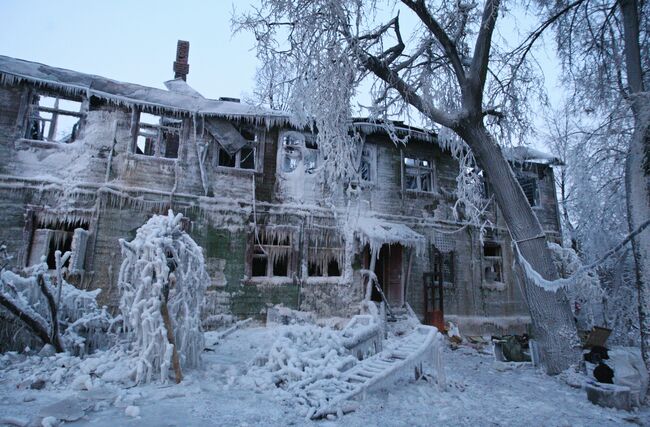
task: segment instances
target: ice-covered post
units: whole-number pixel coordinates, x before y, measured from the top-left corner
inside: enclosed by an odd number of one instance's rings
[[[186,369],[199,365],[201,353],[204,347],[204,339],[200,321],[200,315],[209,278],[205,266],[202,250],[181,227],[182,214],[176,215],[170,210],[167,216],[155,215],[137,231],[135,239],[130,242],[120,240],[124,259],[120,269],[118,283],[121,294],[120,308],[133,349],[138,358],[136,370],[136,383],[148,382],[159,375],[162,381],[167,381],[170,368],[176,359],[180,359],[180,366],[176,373],[177,381],[180,377],[180,367]],[[169,322],[167,327],[162,313],[165,309],[166,304]],[[176,351],[179,357],[172,357]]]

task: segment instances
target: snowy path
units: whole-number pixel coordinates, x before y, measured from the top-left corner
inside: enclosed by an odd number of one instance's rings
[[[607,426],[634,425],[624,420],[635,418],[641,425],[650,425],[650,409],[634,413],[599,408],[588,402],[584,391],[571,388],[558,379],[545,376],[528,365],[512,369],[507,365],[495,363],[491,357],[463,347],[455,351],[446,349],[444,354],[449,391],[441,392],[432,384],[424,381],[398,383],[390,392],[382,391],[369,393],[358,409],[339,420],[309,421],[298,415],[293,407],[278,402],[273,390],[255,390],[250,383],[240,380],[248,365],[260,349],[267,349],[273,341],[273,330],[256,327],[237,331],[217,345],[214,352],[205,352],[205,370],[186,373],[187,381],[178,386],[151,385],[116,391],[107,385],[93,392],[72,391],[16,389],[22,374],[15,371],[0,370],[0,419],[10,417],[27,421],[46,406],[67,397],[89,396],[84,405],[90,408],[83,419],[64,425],[115,426],[200,426],[213,425],[236,426],[266,426],[305,425],[366,427],[371,426],[488,426],[492,425],[563,426]],[[139,406],[140,412],[138,419],[124,415],[127,405]],[[205,342],[212,345],[215,335],[208,334]]]

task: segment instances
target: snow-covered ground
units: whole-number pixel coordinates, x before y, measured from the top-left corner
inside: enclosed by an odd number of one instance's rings
[[[118,425],[185,426],[225,425],[229,426],[280,425],[362,426],[385,425],[424,426],[441,425],[526,425],[609,426],[631,424],[650,425],[650,409],[629,412],[600,408],[588,402],[584,390],[572,388],[558,377],[548,377],[528,364],[509,364],[498,362],[484,350],[480,352],[468,346],[461,346],[455,350],[446,347],[444,354],[448,389],[442,392],[435,383],[424,380],[399,382],[390,389],[368,393],[357,409],[339,419],[310,421],[276,389],[256,386],[265,380],[251,376],[260,369],[251,369],[254,360],[269,350],[283,327],[279,326],[268,328],[256,326],[239,330],[220,340],[215,332],[206,333],[206,345],[210,350],[203,353],[203,369],[184,372],[185,378],[181,385],[155,383],[142,386],[123,387],[97,378],[91,372],[87,379],[54,385],[57,363],[74,363],[61,357],[35,358],[21,362],[21,356],[0,356],[0,422],[18,425],[29,422],[41,424],[42,415],[50,415],[60,418],[48,405],[66,406],[69,419],[80,418],[64,425],[114,426]],[[30,388],[38,378],[44,381],[40,390]],[[72,376],[82,374],[71,368]]]

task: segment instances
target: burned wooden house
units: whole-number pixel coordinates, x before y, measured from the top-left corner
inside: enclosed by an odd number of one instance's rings
[[[314,172],[323,160],[312,133],[292,126],[290,115],[244,104],[233,98],[206,99],[186,83],[188,46],[180,42],[174,79],[164,83],[168,90],[140,86],[0,55],[0,242],[5,242],[15,268],[27,267],[44,259],[54,269],[54,250],[72,251],[67,280],[84,289],[101,288],[100,301],[111,308],[118,303],[117,276],[122,261],[118,239],[133,239],[136,230],[152,215],[172,209],[186,216],[186,228],[203,249],[212,283],[205,314],[207,323],[224,315],[261,316],[272,303],[329,315],[350,315],[366,293],[364,271],[372,265],[385,298],[393,308],[408,304],[422,318],[432,304],[423,288],[423,274],[435,271],[443,289],[445,315],[468,334],[523,331],[529,321],[526,306],[512,271],[512,252],[509,237],[498,208],[492,205],[486,213],[493,224],[483,240],[474,227],[464,227],[451,215],[459,165],[437,142],[437,135],[396,122],[395,129],[410,138],[408,144],[396,147],[382,126],[360,118],[352,123],[363,139],[359,152],[360,180],[340,184],[341,192],[326,198]],[[560,229],[552,168],[554,160],[522,150],[514,153],[523,189],[551,240],[559,240]],[[371,298],[383,298],[375,288]]]

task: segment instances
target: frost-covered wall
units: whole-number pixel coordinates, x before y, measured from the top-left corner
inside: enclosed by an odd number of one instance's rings
[[[286,166],[285,134],[309,134],[289,127],[290,119],[254,113],[238,103],[193,99],[183,108],[184,96],[144,90],[141,100],[131,86],[120,87],[117,81],[114,93],[129,92],[129,99],[68,88],[61,81],[45,84],[41,81],[2,77],[0,85],[0,208],[4,214],[0,240],[6,242],[16,267],[22,267],[42,251],[48,252],[39,239],[42,230],[58,230],[59,234],[72,233],[75,228],[87,230],[87,242],[71,242],[84,251],[81,266],[68,280],[83,289],[103,289],[99,301],[115,311],[118,301],[117,277],[121,258],[118,239],[132,240],[138,228],[154,214],[165,214],[169,208],[184,215],[184,228],[203,249],[210,279],[203,316],[213,324],[239,316],[263,316],[268,305],[280,304],[328,315],[353,315],[366,290],[360,270],[368,267],[369,257],[351,225],[364,216],[379,222],[402,224],[423,237],[427,245],[420,255],[409,258],[406,244],[400,257],[391,261],[387,279],[403,287],[388,297],[400,301],[399,292],[420,316],[424,310],[422,274],[432,270],[435,248],[454,254],[449,287],[445,286],[445,313],[459,323],[495,330],[495,326],[523,325],[527,311],[512,271],[512,255],[508,234],[498,209],[493,206],[486,214],[493,226],[487,238],[499,247],[500,277],[493,283],[485,271],[494,261],[494,253],[486,257],[477,230],[460,226],[452,211],[459,164],[436,144],[434,136],[412,138],[406,146],[396,146],[384,132],[365,132],[364,160],[369,168],[364,181],[355,184],[353,192],[344,184],[323,190],[315,172],[322,161],[312,142],[303,143],[298,167]],[[32,103],[35,95],[75,99],[82,107],[73,142],[34,141],[30,118],[34,112]],[[242,152],[225,155],[207,123],[218,111],[222,126],[225,121],[254,140],[254,167]],[[165,155],[149,155],[141,137],[146,113],[163,117],[161,123],[178,136],[178,147],[165,147]],[[538,184],[542,204],[536,210],[544,228],[555,237],[559,232],[551,167],[545,167]],[[421,183],[411,190],[406,180],[408,161],[426,160],[432,171],[430,187]],[[170,106],[147,103],[152,92],[158,100],[170,99]]]

